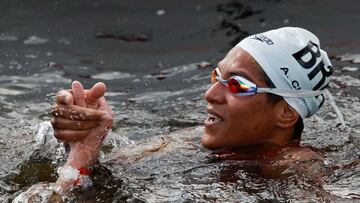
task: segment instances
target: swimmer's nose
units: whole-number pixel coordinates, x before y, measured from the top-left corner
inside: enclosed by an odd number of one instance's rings
[[[209,103],[214,103],[221,104],[225,103],[225,97],[224,92],[226,91],[224,86],[218,82],[216,82],[207,90],[204,96],[205,100]]]

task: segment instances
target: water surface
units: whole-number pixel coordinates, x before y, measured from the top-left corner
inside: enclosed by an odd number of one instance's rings
[[[359,185],[360,169],[358,162],[360,152],[359,49],[359,7],[356,0],[341,1],[329,0],[326,8],[323,1],[275,1],[266,0],[250,1],[204,1],[105,1],[35,1],[3,0],[0,4],[2,15],[0,21],[0,202],[8,202],[30,186],[39,182],[56,180],[55,168],[64,162],[64,148],[54,140],[46,140],[40,135],[51,134],[48,121],[50,109],[57,91],[70,86],[72,80],[81,80],[88,88],[97,81],[104,81],[108,86],[107,98],[117,115],[114,128],[104,144],[92,191],[79,194],[76,201],[139,202],[284,202],[288,201],[307,202],[356,202],[360,197]],[[246,35],[281,26],[300,26],[310,29],[320,37],[323,46],[331,55],[334,68],[334,78],[329,87],[346,121],[346,128],[341,127],[334,111],[328,103],[313,117],[305,121],[306,128],[303,134],[303,144],[312,146],[324,152],[327,164],[332,171],[322,186],[304,176],[293,174],[279,179],[259,175],[254,164],[241,161],[225,161],[213,160],[199,142],[202,132],[202,123],[205,118],[203,94],[209,86],[209,74],[211,69],[233,44]],[[172,143],[188,143],[168,145],[169,150],[138,160],[114,161],[114,157],[119,156],[127,149],[133,154],[140,153],[135,149],[146,149],[150,145],[161,146],[163,138],[173,140]]]

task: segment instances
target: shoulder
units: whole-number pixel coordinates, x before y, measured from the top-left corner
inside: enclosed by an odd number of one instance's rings
[[[297,146],[299,147],[284,148],[273,161],[273,167],[278,169],[280,168],[282,172],[281,174],[284,175],[288,174],[289,175],[294,174],[299,175],[299,174],[307,176],[310,178],[318,180],[322,179],[326,175],[327,171],[326,166],[324,162],[324,157],[322,153],[317,150],[310,147],[302,146]]]
[[[113,151],[109,162],[116,163],[129,164],[149,158],[156,156],[160,156],[167,153],[172,152],[179,151],[194,150],[198,146],[197,144],[203,130],[203,126],[197,126],[183,129],[172,132],[166,135],[162,135],[154,136],[141,140],[138,142],[125,147],[119,150]]]
[[[282,149],[277,158],[277,160],[281,163],[292,163],[315,160],[322,161],[323,161],[324,157],[322,153],[321,153],[317,150],[310,147],[304,146],[300,146],[300,145],[296,147],[286,147]]]

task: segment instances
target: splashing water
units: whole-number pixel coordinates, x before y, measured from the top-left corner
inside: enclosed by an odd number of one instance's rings
[[[271,13],[274,18],[282,12],[267,12],[267,9],[276,8],[277,1],[262,1],[259,9],[250,5],[244,5],[238,1],[227,3],[219,0],[209,3],[219,10],[212,18],[197,18],[203,12],[210,13],[211,9],[204,4],[189,8],[188,13],[196,10],[195,21],[214,29],[212,22],[221,27],[207,33],[205,28],[198,24],[201,29],[182,27],[182,21],[177,24],[181,30],[163,32],[163,23],[153,27],[161,31],[154,34],[153,41],[131,43],[95,38],[93,22],[103,25],[98,20],[112,15],[105,7],[116,13],[111,21],[126,23],[110,27],[130,26],[128,17],[117,11],[125,5],[110,7],[99,2],[87,4],[86,9],[89,19],[79,18],[69,15],[69,29],[76,35],[69,35],[56,26],[37,26],[46,21],[34,17],[31,11],[29,18],[36,20],[21,24],[21,28],[15,26],[22,20],[16,18],[8,32],[1,30],[0,39],[4,52],[0,66],[0,170],[0,202],[10,202],[23,192],[29,189],[31,194],[21,196],[14,202],[33,198],[38,201],[48,199],[59,200],[55,186],[46,182],[55,182],[57,177],[56,169],[66,161],[66,147],[54,138],[49,113],[57,91],[69,87],[73,79],[84,81],[85,86],[90,87],[96,80],[105,80],[109,89],[106,96],[117,116],[114,127],[105,140],[101,150],[99,164],[95,168],[92,178],[94,186],[86,191],[74,191],[66,197],[68,202],[276,202],[357,202],[360,197],[359,180],[360,134],[359,53],[348,53],[334,58],[334,77],[329,86],[335,102],[343,116],[346,127],[340,126],[341,121],[328,101],[315,116],[305,120],[305,129],[302,136],[302,144],[314,147],[324,152],[326,165],[330,171],[322,185],[301,174],[292,173],[290,169],[279,177],[270,177],[260,174],[256,163],[241,161],[221,161],[212,159],[207,151],[199,143],[203,130],[206,103],[202,97],[209,85],[210,67],[199,68],[198,63],[178,66],[170,65],[163,59],[189,57],[187,61],[213,60],[214,55],[224,55],[218,51],[228,49],[228,40],[237,43],[239,39],[247,35],[247,27],[257,31],[257,26],[272,25],[265,14]],[[175,44],[173,37],[178,40],[173,49],[157,45],[153,48],[152,43],[160,39],[162,44]],[[40,9],[42,15],[49,10],[54,19],[56,11],[68,10],[58,5],[59,9]],[[10,19],[20,15],[12,9],[3,9]],[[153,18],[155,9],[147,16],[150,7],[145,6],[145,17]],[[166,9],[165,16],[174,14],[174,9]],[[74,0],[74,7],[82,15],[78,2]],[[136,22],[135,31],[145,22]],[[292,22],[291,15],[285,17],[287,23]],[[223,30],[229,36],[235,39],[224,38]],[[28,4],[33,8],[32,2],[23,2],[24,6]],[[21,11],[23,20],[27,12]],[[56,29],[44,31],[42,27]],[[191,43],[185,39],[192,35]],[[62,14],[59,22],[64,25]],[[290,3],[279,1],[285,6]],[[292,9],[282,9],[286,13]],[[158,65],[152,65],[154,59]],[[201,58],[192,57],[199,54]],[[166,5],[160,5],[165,10]],[[245,22],[239,23],[239,18]]]

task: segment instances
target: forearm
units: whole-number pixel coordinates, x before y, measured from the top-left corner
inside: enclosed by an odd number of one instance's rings
[[[51,111],[54,117],[52,120],[52,124],[54,128],[54,134],[56,138],[70,144],[70,152],[67,160],[63,167],[59,167],[59,177],[56,183],[66,190],[75,185],[79,185],[77,181],[85,176],[88,177],[88,171],[90,167],[95,164],[98,158],[101,142],[106,135],[108,130],[112,125],[114,117],[114,114],[104,98],[106,87],[103,83],[98,83],[89,90],[85,91],[80,82],[73,81],[71,90],[59,92],[56,98],[56,104]]]
[[[83,170],[90,171],[90,166],[94,165],[98,159],[99,151],[99,146],[90,147],[80,142],[79,143],[75,143],[71,145],[71,150],[69,154],[68,158],[65,164],[61,167],[59,167],[59,177],[56,183],[62,187],[62,191],[66,191],[79,184],[76,182],[80,176],[80,171]]]
[[[95,164],[98,158],[99,152],[99,148],[100,146],[93,145],[93,146],[86,145],[80,142],[81,143],[75,143],[71,148],[67,161],[64,166],[70,166],[74,168],[87,168],[92,165]]]

